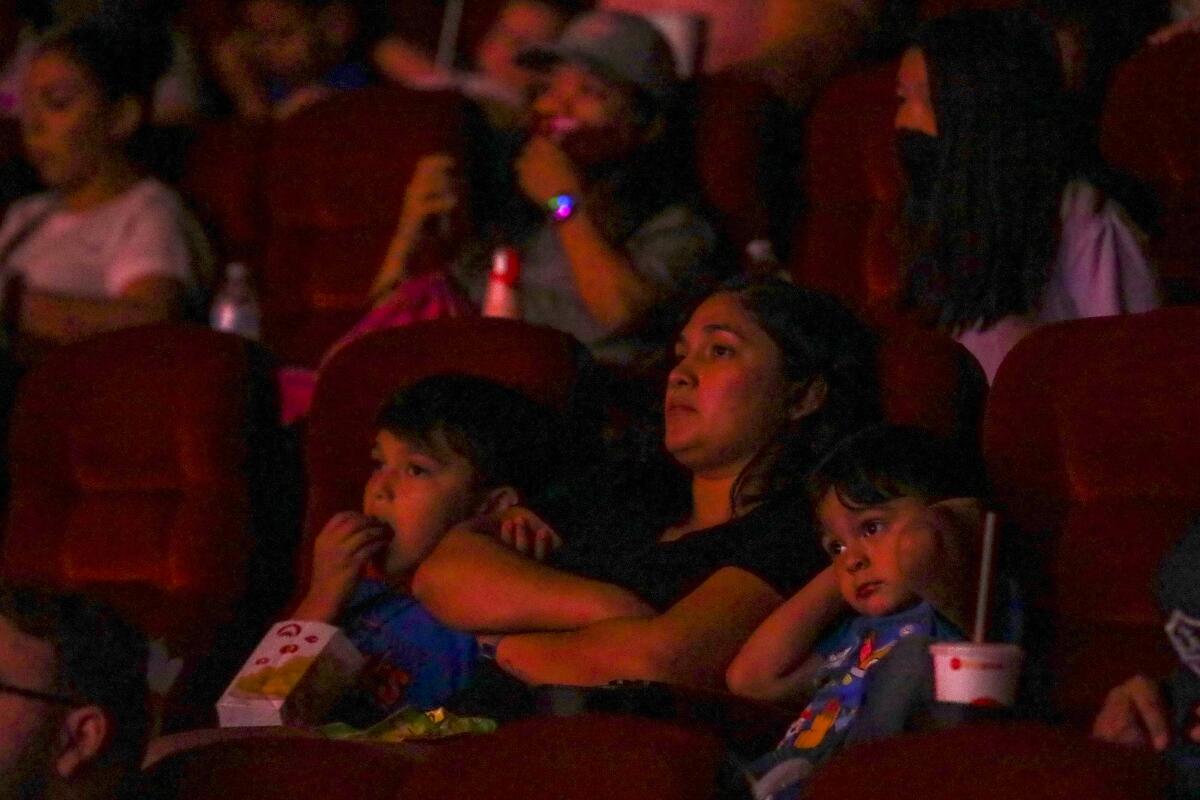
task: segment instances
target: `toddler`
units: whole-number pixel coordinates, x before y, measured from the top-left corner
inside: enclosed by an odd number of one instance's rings
[[[478,651],[474,636],[444,626],[407,592],[412,573],[451,527],[474,516],[499,514],[540,491],[552,468],[552,418],[550,413],[515,391],[481,378],[445,375],[423,379],[395,395],[380,411],[373,457],[378,465],[365,486],[362,513],[347,511],[333,516],[315,540],[310,588],[292,616],[339,625],[367,659],[358,694],[338,711],[340,717],[364,724],[407,704],[425,709],[438,706],[469,681]],[[546,549],[545,529],[539,541],[518,543],[543,554]]]
[[[809,772],[849,741],[901,732],[920,704],[929,702],[930,670],[926,649],[929,642],[962,640],[982,510],[979,473],[926,432],[911,428],[879,427],[865,430],[843,441],[814,472],[809,485],[824,549],[834,563],[771,615],[751,637],[730,666],[726,676],[733,691],[771,700],[807,698],[807,704],[775,750],[751,764],[757,798],[795,798]],[[818,644],[818,633],[848,605],[854,613]]]

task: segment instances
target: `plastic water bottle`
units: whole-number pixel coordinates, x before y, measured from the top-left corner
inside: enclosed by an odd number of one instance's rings
[[[497,317],[513,319],[521,319],[519,290],[520,272],[520,260],[516,249],[508,246],[501,246],[493,252],[491,269],[484,297],[481,306],[481,314],[486,317]]]
[[[249,284],[247,269],[243,263],[235,262],[227,266],[223,285],[214,298],[210,314],[210,324],[213,329],[239,335],[252,340],[259,340],[261,331],[261,314],[255,295]]]

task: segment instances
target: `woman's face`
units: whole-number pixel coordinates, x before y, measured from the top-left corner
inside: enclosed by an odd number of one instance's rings
[[[934,136],[938,135],[937,122],[930,95],[927,62],[921,50],[917,48],[911,48],[906,51],[901,60],[897,75],[897,93],[899,104],[894,120],[894,127],[898,130],[910,130]]]
[[[105,160],[120,154],[124,138],[117,125],[115,106],[105,98],[99,85],[76,63],[60,52],[48,51],[35,58],[28,68],[25,87],[25,102],[21,119],[24,144],[29,158],[46,184],[55,189],[68,190],[84,184],[98,172]]]
[[[683,330],[676,345],[677,362],[669,376],[665,404],[665,443],[669,452],[694,474],[712,477],[734,477],[766,445],[778,435],[790,418],[799,416],[796,403],[797,385],[785,377],[782,351],[733,294],[724,292],[711,296],[698,307]]]

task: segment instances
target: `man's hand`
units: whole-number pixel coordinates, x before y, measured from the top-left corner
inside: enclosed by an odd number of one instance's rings
[[[1164,697],[1159,685],[1144,675],[1137,675],[1112,689],[1108,694],[1101,710],[1095,720],[1092,733],[1094,737],[1105,741],[1132,746],[1151,746],[1158,751],[1164,750],[1170,742],[1169,716]],[[1194,740],[1200,732],[1194,726],[1191,735]]]
[[[582,191],[582,185],[574,164],[568,155],[554,142],[543,136],[534,136],[529,141],[515,163],[515,169],[519,184],[525,196],[543,208],[551,198],[564,194],[578,196]]]

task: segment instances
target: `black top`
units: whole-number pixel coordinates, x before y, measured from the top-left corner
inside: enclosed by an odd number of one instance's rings
[[[764,581],[786,599],[828,565],[828,559],[820,549],[806,501],[801,499],[768,502],[743,516],[717,526],[692,532],[677,540],[666,542],[657,541],[661,531],[648,532],[640,543],[631,543],[629,536],[621,536],[609,546],[573,547],[568,543],[560,553],[556,566],[571,572],[620,586],[633,592],[659,611],[666,610],[695,589],[721,568],[729,566],[740,568]]]

